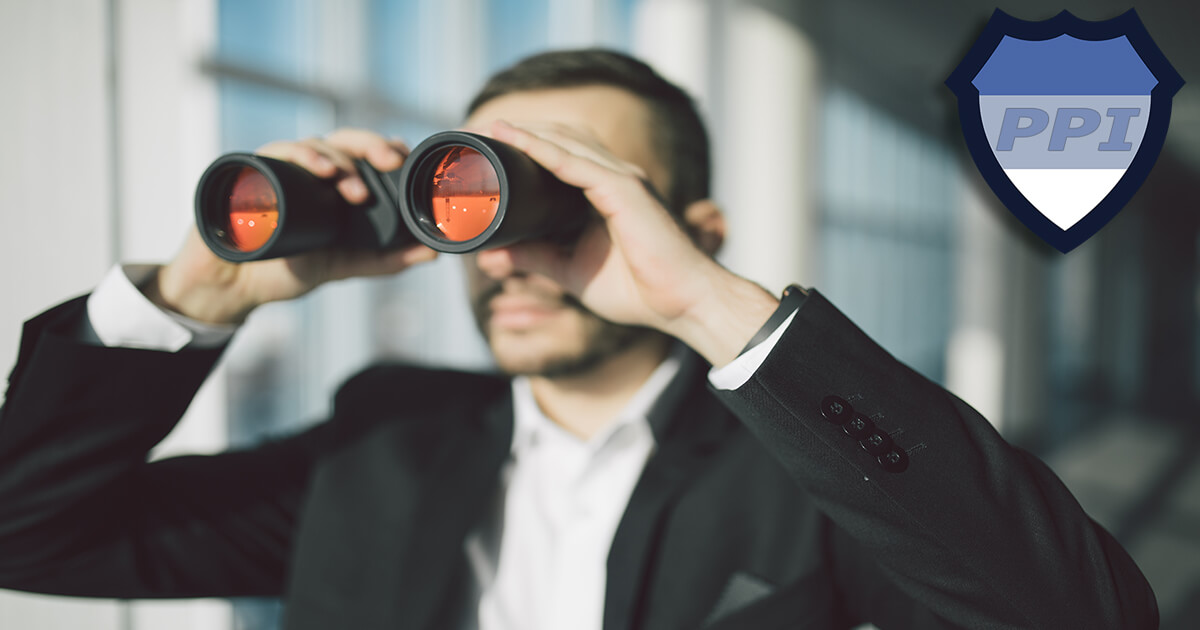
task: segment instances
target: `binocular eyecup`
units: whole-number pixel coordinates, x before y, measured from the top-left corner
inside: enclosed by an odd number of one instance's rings
[[[433,135],[414,149],[400,170],[384,174],[360,159],[355,164],[370,194],[367,202],[353,206],[344,199],[333,184],[290,162],[244,153],[225,154],[213,162],[201,177],[196,194],[196,218],[201,236],[215,254],[234,263],[288,256],[323,248],[390,250],[418,242],[444,253],[465,253],[531,239],[570,239],[577,235],[587,221],[589,207],[580,189],[565,184],[512,145],[469,132],[449,131]]]

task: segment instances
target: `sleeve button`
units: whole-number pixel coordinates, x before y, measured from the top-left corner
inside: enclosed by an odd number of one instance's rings
[[[853,409],[850,404],[840,397],[831,395],[824,398],[821,402],[821,413],[827,421],[836,425],[841,425],[847,422],[853,416]]]
[[[894,449],[876,458],[885,471],[895,473],[906,471],[909,462],[908,455],[903,451]]]
[[[861,414],[856,413],[843,427],[843,431],[848,435],[857,440],[861,440],[869,436],[875,430],[875,426],[872,420]]]
[[[893,444],[891,438],[887,434],[876,431],[860,440],[860,443],[865,450],[872,455],[877,456],[881,456],[888,452],[891,448]]]

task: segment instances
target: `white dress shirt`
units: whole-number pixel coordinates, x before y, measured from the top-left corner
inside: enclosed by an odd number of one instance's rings
[[[478,615],[468,615],[467,627],[480,630],[600,630],[605,598],[607,556],[617,527],[642,470],[656,447],[648,418],[650,408],[680,369],[681,345],[651,375],[618,416],[588,441],[574,436],[545,416],[535,401],[528,377],[513,379],[514,426],[510,457],[504,466],[492,511],[466,538],[464,547],[474,578]],[[170,351],[222,345],[234,334],[236,326],[212,326],[157,308],[135,287],[154,270],[153,266],[115,266],[87,300],[88,319],[98,339],[106,345]],[[719,389],[736,389],[748,380],[766,358],[794,317],[793,312],[768,338],[727,365],[709,371],[709,382]]]
[[[495,510],[466,539],[466,549],[479,592],[478,627],[482,630],[600,630],[603,613],[608,549],[642,469],[656,446],[647,413],[680,368],[680,357],[676,353],[661,364],[612,422],[589,440],[578,439],[545,416],[535,400],[527,376],[513,379],[514,427],[511,456],[503,469]]]

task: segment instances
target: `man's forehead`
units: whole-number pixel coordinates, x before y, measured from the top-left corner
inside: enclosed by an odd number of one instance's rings
[[[574,87],[512,92],[486,102],[474,111],[464,124],[466,130],[486,133],[493,121],[500,119],[519,124],[542,124],[561,125],[587,131],[605,141],[614,137],[647,135],[651,128],[648,108],[640,98],[624,89],[602,85],[588,85]]]

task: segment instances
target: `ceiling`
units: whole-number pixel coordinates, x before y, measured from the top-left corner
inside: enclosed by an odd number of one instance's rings
[[[824,55],[826,80],[843,84],[891,112],[928,131],[949,136],[958,134],[954,97],[943,83],[975,40],[998,4],[976,0],[917,0],[909,2],[890,0],[840,0],[836,2],[768,0],[754,3],[788,20],[807,33]],[[1186,82],[1174,99],[1171,125],[1165,150],[1179,156],[1195,170],[1200,170],[1200,40],[1200,0],[1153,0],[1136,2],[1133,6],[1153,39]],[[1065,1],[1053,4],[1032,0],[1002,2],[998,8],[1022,20],[1046,20],[1065,8],[1084,20],[1105,20],[1130,10],[1129,0]]]

